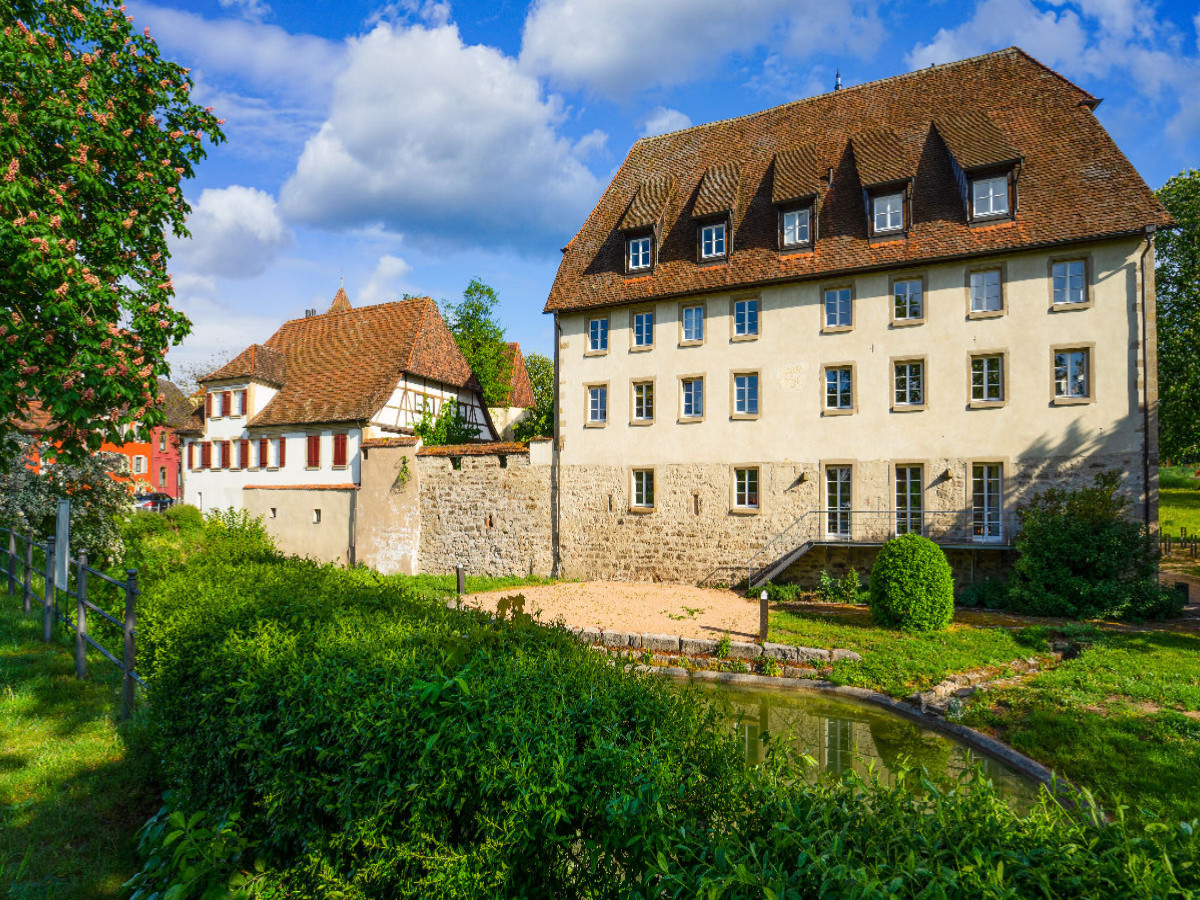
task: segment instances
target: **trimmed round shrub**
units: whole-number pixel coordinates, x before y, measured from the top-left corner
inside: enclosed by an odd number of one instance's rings
[[[929,539],[913,534],[906,534],[889,541],[882,547],[871,570],[870,583],[870,603],[873,619],[876,623],[912,631],[931,631],[944,629],[952,621],[954,605],[952,572],[944,552]]]

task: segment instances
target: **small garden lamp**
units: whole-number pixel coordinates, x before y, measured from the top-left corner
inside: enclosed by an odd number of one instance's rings
[[[766,642],[768,634],[768,590],[764,587],[760,594],[760,623],[759,633],[760,641]]]

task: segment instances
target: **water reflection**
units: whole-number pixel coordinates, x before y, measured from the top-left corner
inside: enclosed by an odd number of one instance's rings
[[[767,732],[776,739],[787,739],[796,749],[814,758],[817,764],[810,777],[814,779],[826,775],[837,778],[850,769],[866,777],[869,765],[882,782],[894,786],[902,759],[912,766],[925,768],[934,779],[957,779],[976,766],[1008,797],[1023,805],[1036,797],[1037,786],[1003,764],[945,736],[873,706],[803,691],[702,686],[732,725],[749,763],[760,763],[763,753],[762,735]]]

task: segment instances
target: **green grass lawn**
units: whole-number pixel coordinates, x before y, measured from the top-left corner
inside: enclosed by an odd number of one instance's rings
[[[1200,536],[1200,478],[1195,477],[1196,466],[1178,466],[1160,469],[1159,525],[1162,535],[1174,538],[1180,537],[1180,528],[1186,528],[1189,537]]]
[[[65,644],[41,644],[40,616],[22,617],[18,599],[0,592],[0,890],[5,900],[44,900],[124,897],[121,886],[140,866],[135,850],[136,832],[161,803],[160,790],[154,777],[150,752],[140,743],[136,727],[117,727],[120,682],[116,668],[98,655],[89,659],[90,679],[75,680],[73,656]]]

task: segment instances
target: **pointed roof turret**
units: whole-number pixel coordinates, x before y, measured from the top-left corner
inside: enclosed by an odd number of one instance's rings
[[[343,286],[340,286],[328,311],[330,313],[351,311],[352,307]]]

